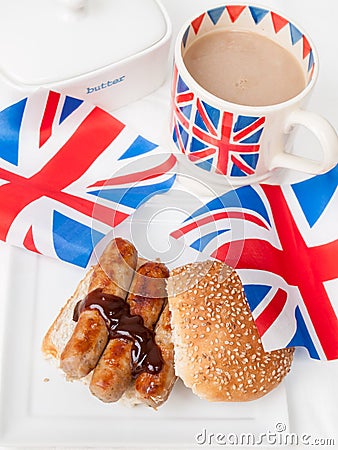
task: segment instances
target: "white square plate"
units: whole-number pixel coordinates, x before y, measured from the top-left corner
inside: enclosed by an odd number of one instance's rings
[[[0,245],[1,260],[5,261],[7,253],[7,271],[3,271],[5,286],[2,290],[1,315],[3,322],[1,329],[2,339],[0,383],[0,445],[29,447],[50,446],[86,447],[169,448],[189,448],[200,447],[195,437],[206,430],[208,435],[220,433],[263,433],[276,430],[276,423],[283,423],[288,430],[288,414],[284,384],[259,400],[247,403],[208,403],[193,395],[181,382],[177,383],[168,401],[157,412],[142,406],[127,408],[119,404],[103,404],[90,394],[87,387],[78,382],[68,383],[58,369],[43,359],[40,348],[43,336],[66,300],[72,293],[83,274],[83,270],[21,249]],[[131,220],[127,221],[118,227],[116,234],[133,239],[142,255],[149,258],[154,257],[157,251],[170,254],[168,235],[182,219],[179,213],[166,210],[158,214],[164,196],[159,196],[139,209]],[[186,262],[196,260],[196,254],[191,250],[185,250],[176,261],[168,262],[170,267]],[[167,195],[165,204],[175,204],[174,193]],[[143,227],[148,228],[147,240],[144,235]]]

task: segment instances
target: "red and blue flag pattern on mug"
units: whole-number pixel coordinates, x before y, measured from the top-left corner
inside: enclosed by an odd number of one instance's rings
[[[0,239],[9,243],[86,268],[94,247],[110,230],[128,217],[144,202],[154,195],[169,190],[175,181],[174,169],[176,162],[175,158],[153,143],[131,130],[113,116],[101,109],[80,100],[51,91],[41,90],[0,111]]]
[[[217,107],[217,103],[200,97],[191,90],[183,72],[179,75],[175,67],[173,81],[174,122],[172,125],[173,139],[179,150],[198,166],[210,172],[224,174],[230,177],[247,177],[255,174],[259,164],[259,150],[264,134],[264,124],[266,119],[264,116],[238,115],[225,111],[226,107]],[[187,48],[201,35],[223,27],[229,30],[241,27],[262,33],[287,49],[297,56],[307,74],[307,83],[312,79],[315,65],[313,50],[306,36],[291,22],[271,10],[250,5],[225,5],[208,10],[193,20],[184,33],[182,40],[182,49]]]
[[[254,174],[258,161],[260,144],[259,144],[265,120],[265,117],[247,116],[240,115],[234,116],[234,113],[226,112],[220,113],[219,110],[198,99],[196,103],[195,119],[192,128],[193,134],[188,158],[199,166],[209,171],[213,171],[213,167],[216,173],[241,177]]]
[[[248,301],[264,346],[268,350],[294,346],[304,346],[312,358],[329,360],[338,359],[338,213],[338,165],[329,172],[295,184],[278,186],[264,184],[240,187],[214,199],[191,215],[172,236],[177,239],[182,239],[188,245],[195,249],[236,268],[242,280]]]
[[[266,117],[235,115],[229,112],[222,112],[218,109],[195,97],[175,69],[174,76],[174,85],[176,89],[175,103],[174,107],[176,112],[173,130],[173,139],[180,151],[186,155],[190,161],[207,171],[237,177],[244,177],[255,173],[259,157],[260,142]]]
[[[172,97],[174,103],[172,107],[175,111],[176,115],[174,115],[172,127],[173,131],[173,140],[180,151],[184,154],[188,152],[189,128],[189,122],[191,117],[195,94],[187,86],[179,75],[175,64],[173,75],[173,93]]]

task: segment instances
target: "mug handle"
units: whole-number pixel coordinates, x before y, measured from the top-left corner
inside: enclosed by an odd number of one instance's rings
[[[289,133],[295,125],[302,125],[309,129],[317,138],[322,148],[322,157],[321,161],[315,161],[308,158],[290,154],[283,151],[275,155],[271,162],[271,169],[281,167],[292,169],[312,174],[320,174],[326,172],[337,164],[338,160],[338,138],[335,130],[329,122],[319,115],[302,109],[297,109],[290,114],[287,119],[285,125],[284,132]]]

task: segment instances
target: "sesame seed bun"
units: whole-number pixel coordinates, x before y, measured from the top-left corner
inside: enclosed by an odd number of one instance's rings
[[[290,370],[293,358],[294,349],[290,348],[269,352],[265,352],[245,296],[241,282],[236,272],[225,264],[213,261],[199,263],[192,263],[173,270],[168,284],[169,306],[172,316],[173,339],[175,348],[175,372],[192,391],[200,397],[209,401],[247,401],[256,399],[264,395],[276,387]]]

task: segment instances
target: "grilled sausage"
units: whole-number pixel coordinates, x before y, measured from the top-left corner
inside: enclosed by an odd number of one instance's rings
[[[129,339],[118,337],[110,340],[94,371],[90,385],[90,389],[93,395],[105,402],[114,402],[120,399],[132,381],[133,371],[132,350],[134,343]],[[127,300],[130,307],[130,314],[142,317],[143,323],[147,328],[152,329],[158,318],[167,297],[166,286],[166,279],[169,275],[168,269],[163,264],[154,262],[147,262],[138,269],[132,282]]]
[[[109,243],[99,260],[99,263],[96,267],[92,276],[90,285],[89,292],[99,288],[105,293],[112,294],[125,300],[135,272],[137,261],[137,249],[129,242],[121,238],[116,238]]]
[[[97,309],[84,309],[79,316],[77,324],[71,337],[64,349],[60,358],[60,367],[70,379],[78,379],[87,375],[96,366],[98,361],[108,342],[109,334],[105,320]],[[104,293],[113,295],[125,299],[136,267],[137,259],[137,252],[134,246],[127,241],[120,238],[116,238],[110,242],[104,251],[98,263],[94,268],[88,291],[90,293],[99,287]]]
[[[131,286],[127,300],[130,306],[131,315],[139,315],[143,318],[144,324],[146,327],[152,330],[158,319],[167,297],[166,280],[169,276],[169,272],[166,266],[162,263],[149,261],[142,265],[138,270]]]
[[[155,409],[162,405],[168,398],[176,380],[174,368],[174,348],[171,337],[170,314],[168,305],[166,305],[157,324],[155,331],[155,341],[161,351],[164,362],[162,369],[158,374],[142,373],[136,378],[135,387],[136,397],[143,402]]]

